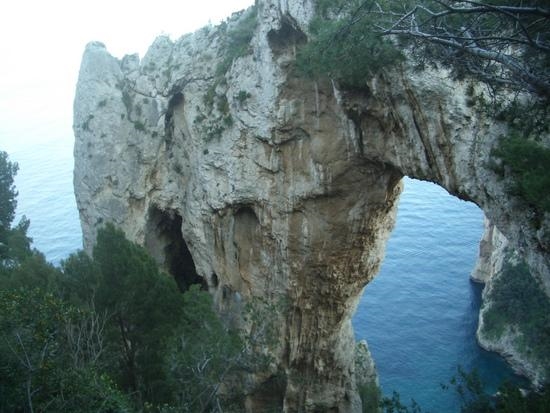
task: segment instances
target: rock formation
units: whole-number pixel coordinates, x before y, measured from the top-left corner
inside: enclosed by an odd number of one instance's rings
[[[505,266],[516,266],[521,260],[521,255],[509,247],[509,242],[499,230],[486,219],[484,235],[480,243],[480,255],[471,276],[472,280],[485,284],[483,292],[483,302],[479,316],[479,322],[476,334],[480,346],[489,351],[496,351],[505,358],[517,373],[529,378],[534,387],[540,387],[547,381],[546,377],[550,367],[550,362],[542,355],[525,345],[525,335],[534,334],[526,331],[524,326],[509,319],[505,329],[496,328],[491,323],[487,323],[488,314],[494,302],[494,288],[505,289],[509,295],[520,296],[520,292],[514,290],[516,285],[507,285],[503,270]],[[512,307],[512,311],[526,311],[526,308],[520,309]],[[530,277],[529,273],[521,275]]]
[[[508,241],[503,235],[489,220],[485,218],[484,223],[484,233],[480,241],[479,252],[479,256],[471,275],[471,279],[476,282],[483,283],[487,283],[501,271],[505,258],[505,250],[508,245]]]
[[[264,0],[218,27],[208,27],[173,42],[164,36],[157,39],[142,60],[136,56],[114,59],[102,44],[89,43],[83,57],[74,105],[75,155],[75,188],[86,248],[91,249],[97,228],[108,220],[123,228],[129,238],[143,244],[182,286],[201,281],[213,295],[220,311],[238,311],[240,301],[260,296],[274,302],[283,297],[288,304],[279,316],[281,342],[272,350],[279,360],[271,371],[256,375],[257,385],[247,394],[249,411],[262,411],[270,407],[289,412],[347,412],[357,410],[354,370],[354,340],[350,320],[364,286],[375,276],[383,256],[385,244],[393,225],[403,175],[435,182],[457,197],[475,202],[523,256],[550,292],[548,270],[549,220],[535,228],[529,208],[507,194],[506,183],[487,166],[491,151],[505,127],[485,118],[468,101],[465,83],[455,82],[443,71],[427,70],[415,73],[406,63],[372,80],[364,90],[345,91],[329,80],[316,82],[298,77],[293,70],[296,47],[307,39],[307,26],[313,12],[312,0]],[[244,26],[250,30],[251,43],[236,55],[228,38]],[[282,375],[285,379],[274,391],[271,378]]]

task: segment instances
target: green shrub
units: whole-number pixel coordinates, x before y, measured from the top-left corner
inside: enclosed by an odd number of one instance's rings
[[[513,133],[508,137],[501,140],[498,148],[494,151],[494,155],[501,159],[504,167],[508,169],[514,179],[514,183],[511,188],[512,192],[520,196],[540,212],[550,211],[550,171],[549,167],[550,163],[550,149],[544,147],[535,141],[521,138],[517,133]]]
[[[390,40],[376,33],[373,29],[372,15],[366,14],[354,20],[349,15],[354,12],[351,7],[344,8],[344,2],[338,2],[330,8],[326,2],[320,2],[317,11],[317,16],[310,25],[310,41],[298,51],[296,66],[299,73],[311,78],[329,77],[340,82],[343,87],[362,88],[366,86],[366,82],[382,70],[399,64],[403,59],[403,55]],[[337,20],[327,20],[324,16],[330,11],[339,15]]]
[[[51,293],[27,287],[0,291],[0,370],[0,411],[5,412],[20,411],[91,412],[104,413],[129,411],[127,399],[108,378],[97,371],[98,365],[88,350],[92,340],[89,328],[74,329],[84,326],[91,314],[66,303]],[[94,347],[100,350],[101,344],[97,340]],[[78,335],[70,334],[78,330]]]
[[[547,391],[536,392],[532,391],[527,394],[523,393],[518,387],[507,382],[505,382],[500,385],[496,394],[487,394],[485,391],[485,385],[476,370],[467,372],[459,366],[457,376],[452,378],[449,385],[442,385],[444,390],[452,389],[456,392],[460,400],[460,413],[546,413],[549,405],[550,397],[550,393]]]
[[[381,393],[379,388],[376,383],[377,382],[371,381],[373,382],[364,383],[358,386],[358,390],[359,394],[362,404],[362,413],[379,413],[379,406],[381,402]]]
[[[383,413],[423,413],[420,407],[415,400],[411,400],[411,405],[409,406],[402,403],[400,397],[398,393],[394,391],[391,397],[384,397],[380,403],[380,407]]]
[[[171,386],[175,394],[175,399],[179,408],[184,411],[205,411],[209,406],[213,407],[215,401],[218,397],[217,391],[220,386],[220,380],[231,374],[239,367],[238,360],[243,346],[237,334],[233,332],[228,332],[214,310],[212,296],[208,293],[200,290],[200,286],[194,284],[183,294],[183,313],[168,345],[169,351],[165,352]]]

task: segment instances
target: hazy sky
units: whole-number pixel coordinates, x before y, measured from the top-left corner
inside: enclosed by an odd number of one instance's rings
[[[167,34],[176,39],[183,34],[193,31],[211,22],[215,23],[234,12],[252,5],[255,0],[202,0],[194,1],[178,0],[131,1],[125,0],[76,0],[70,1],[48,0],[4,0],[0,6],[0,149],[10,151],[22,144],[51,139],[72,139],[72,104],[81,56],[87,41],[98,40],[105,43],[109,51],[117,57],[137,52],[142,56],[155,37],[161,34]]]

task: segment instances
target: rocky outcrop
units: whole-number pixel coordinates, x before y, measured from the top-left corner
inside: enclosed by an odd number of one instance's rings
[[[523,334],[521,326],[510,324],[503,332],[496,335],[491,334],[485,324],[485,313],[491,304],[490,300],[485,300],[484,307],[480,311],[479,323],[476,335],[479,345],[486,350],[498,353],[505,358],[516,374],[523,376],[528,378],[532,384],[533,388],[539,389],[547,382],[546,373],[548,366],[548,362],[543,359],[543,362],[522,349],[521,343]],[[490,294],[491,284],[489,286],[485,298]],[[493,282],[498,282],[498,280],[493,280]]]
[[[520,255],[510,248],[508,241],[500,231],[485,218],[485,230],[480,245],[480,252],[479,257],[471,277],[474,281],[484,283],[483,302],[479,315],[479,321],[476,335],[478,342],[482,348],[499,353],[505,358],[517,373],[529,378],[535,388],[542,386],[546,381],[547,371],[550,371],[550,366],[545,354],[532,350],[526,343],[530,342],[533,332],[514,321],[510,320],[505,327],[501,328],[490,313],[496,300],[502,300],[502,297],[495,297],[495,288],[505,292],[506,297],[521,297],[529,302],[535,298],[516,290],[518,285],[510,284],[504,275],[505,266],[516,266],[521,260]],[[525,304],[519,307],[511,307],[511,311],[518,312],[529,311]],[[530,274],[520,274],[525,277],[530,277]],[[519,270],[515,275],[520,275]],[[514,304],[508,303],[507,307]]]
[[[476,282],[483,283],[487,283],[500,272],[506,258],[506,250],[508,246],[508,241],[500,231],[486,218],[484,220],[484,231],[479,248],[479,255],[474,268],[471,274],[471,279]]]
[[[353,333],[350,321],[363,288],[377,273],[394,220],[403,175],[436,182],[455,196],[475,202],[528,260],[533,271],[550,286],[548,271],[548,225],[534,226],[529,208],[507,194],[506,183],[487,166],[491,151],[505,127],[483,117],[467,100],[466,84],[452,81],[445,71],[427,70],[417,73],[405,64],[372,80],[364,90],[344,91],[329,80],[316,82],[297,77],[293,69],[296,47],[306,39],[307,24],[313,13],[312,0],[264,0],[220,27],[208,27],[173,42],[163,36],[157,39],[141,61],[136,55],[115,60],[100,43],[89,43],[83,57],[74,105],[75,155],[75,188],[86,248],[91,249],[97,228],[108,220],[123,228],[130,239],[144,244],[182,286],[200,280],[213,295],[220,311],[238,311],[239,303],[258,296],[275,302],[283,297],[288,304],[278,318],[280,342],[271,350],[279,361],[272,371],[256,376],[257,385],[248,395],[248,410],[318,411],[347,412],[357,409]],[[250,30],[250,45],[233,49],[232,32]],[[282,373],[285,384],[273,390],[271,378]]]

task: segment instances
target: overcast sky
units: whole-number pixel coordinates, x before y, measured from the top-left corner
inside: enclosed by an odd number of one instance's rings
[[[16,145],[50,139],[72,139],[72,104],[81,56],[85,46],[89,41],[97,40],[106,44],[108,50],[117,57],[137,52],[142,56],[157,35],[167,34],[176,39],[183,34],[193,31],[211,22],[216,23],[234,12],[252,5],[255,0],[157,0],[151,1],[131,0],[75,0],[71,1],[49,0],[3,0],[0,6],[0,149],[9,151]]]

